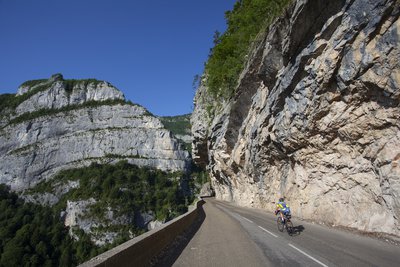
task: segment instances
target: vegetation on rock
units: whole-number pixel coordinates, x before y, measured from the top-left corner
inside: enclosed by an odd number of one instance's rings
[[[46,90],[51,87],[52,84],[50,80],[42,79],[32,80],[27,81],[20,85],[20,87],[28,87],[32,88],[25,93],[21,95],[11,94],[4,94],[0,95],[0,114],[4,115],[5,113],[9,113],[14,111],[17,107],[19,105],[34,95],[38,93]],[[76,79],[65,80],[61,78],[60,82],[61,81],[64,85],[67,93],[71,93],[73,88],[77,85],[82,84],[85,88],[90,84],[98,85],[98,84],[104,82],[94,79],[84,79],[74,80]]]
[[[249,52],[249,48],[260,30],[264,31],[273,21],[276,17],[282,14],[283,10],[287,7],[291,0],[241,0],[236,2],[232,11],[227,11],[225,14],[226,21],[228,26],[226,31],[222,34],[216,32],[214,36],[214,46],[210,52],[208,61],[205,66],[206,80],[209,93],[216,98],[222,98],[226,99],[233,95],[240,73],[243,69],[245,63]]]
[[[190,135],[191,130],[190,119],[191,114],[186,114],[184,115],[159,117],[159,118],[165,127],[165,128],[169,130],[175,135]]]
[[[78,181],[80,186],[76,188],[72,188],[62,196],[59,202],[54,206],[60,212],[65,209],[67,200],[86,200],[94,198],[101,209],[96,211],[100,217],[104,214],[106,208],[109,207],[113,208],[117,214],[131,215],[134,217],[135,212],[142,212],[153,211],[156,215],[157,219],[163,221],[168,220],[188,210],[185,204],[192,201],[189,196],[185,196],[181,190],[180,185],[183,174],[179,172],[175,173],[167,173],[160,170],[137,166],[127,163],[127,161],[121,161],[115,165],[94,163],[88,167],[66,170],[61,172],[49,181],[40,183],[34,188],[28,191],[31,193],[55,193],[56,188],[71,181]],[[132,226],[132,231],[136,232],[141,230]]]
[[[17,107],[19,105],[37,93],[45,90],[49,88],[51,86],[50,85],[46,83],[35,87],[35,89],[31,90],[26,93],[21,95],[11,94],[4,94],[0,95],[0,114],[4,115],[6,113],[14,112],[14,111]]]
[[[48,81],[47,79],[39,79],[35,80],[30,80],[26,81],[19,86],[21,87],[33,87],[42,83],[44,83]]]
[[[184,115],[159,117],[165,128],[171,131],[175,136],[180,141],[187,151],[191,152],[191,142],[188,142],[186,138],[186,140],[179,139],[185,136],[190,136],[191,134],[191,127],[190,120],[191,114],[186,114]]]
[[[58,213],[49,208],[30,203],[26,203],[14,193],[10,192],[7,186],[0,183],[0,266],[75,266],[79,263],[105,250],[107,248],[98,248],[93,245],[88,236],[80,232],[79,235],[79,240],[73,240],[68,234],[68,230],[63,224]]]
[[[0,266],[75,266],[131,238],[141,234],[146,230],[136,224],[137,218],[141,213],[152,212],[158,221],[167,221],[187,211],[187,206],[194,200],[194,196],[185,194],[182,187],[186,179],[182,173],[167,173],[159,170],[139,167],[129,164],[124,160],[114,165],[94,163],[88,167],[62,171],[49,181],[41,183],[26,192],[26,195],[39,196],[45,193],[57,194],[60,199],[54,206],[48,207],[25,202],[14,193],[10,192],[8,187],[0,184]],[[78,238],[71,238],[68,227],[64,226],[63,221],[60,215],[66,210],[67,201],[79,201],[95,199],[81,219],[94,220],[102,223],[91,229],[91,233],[87,233],[77,227],[73,227],[72,232]],[[109,232],[116,232],[117,236],[112,244],[107,244],[100,247],[95,245],[92,240],[93,236],[99,236]],[[107,217],[110,210],[114,213],[112,219],[127,218],[124,223],[115,223]],[[80,186],[72,187],[60,194],[59,188],[65,186],[72,182]],[[195,185],[186,181],[191,186]]]
[[[63,80],[66,92],[70,94],[75,86],[80,85],[81,85],[85,88],[90,84],[96,86],[101,83],[104,82],[96,79],[70,79],[68,80]]]
[[[112,99],[114,100],[94,101],[88,101],[81,104],[64,106],[64,107],[57,109],[50,109],[46,108],[31,112],[24,113],[14,119],[10,120],[9,124],[15,124],[35,119],[40,117],[54,115],[59,113],[72,111],[85,108],[92,108],[105,105],[111,106],[116,105],[129,105],[136,106],[132,102],[119,99]]]

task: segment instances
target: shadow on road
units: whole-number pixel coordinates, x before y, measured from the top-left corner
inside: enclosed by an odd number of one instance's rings
[[[293,235],[300,235],[305,229],[303,225],[297,225],[299,226],[294,226],[293,229]]]
[[[181,254],[200,227],[205,219],[206,216],[202,206],[205,203],[204,200],[198,210],[198,216],[194,223],[173,241],[171,245],[170,245],[160,253],[158,257],[152,260],[151,266],[158,266],[162,267],[167,266],[172,266]]]

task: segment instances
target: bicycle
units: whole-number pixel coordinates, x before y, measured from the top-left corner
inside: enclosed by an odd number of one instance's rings
[[[291,219],[291,215],[290,214],[286,215],[284,213],[284,218],[283,222],[281,216],[278,217],[277,222],[278,230],[281,232],[283,232],[285,228],[290,236],[292,236],[294,232],[293,224],[292,223],[290,219]]]

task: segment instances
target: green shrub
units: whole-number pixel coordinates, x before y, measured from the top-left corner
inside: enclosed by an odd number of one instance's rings
[[[70,105],[57,109],[50,109],[46,108],[42,109],[32,112],[25,113],[13,119],[8,123],[11,124],[17,124],[26,121],[45,116],[53,115],[64,112],[67,112],[84,108],[92,107],[96,107],[106,105],[110,106],[115,105],[130,105],[134,106],[136,104],[133,104],[124,100],[119,99],[115,99],[116,100],[93,101],[95,100],[85,102],[82,104]]]
[[[22,95],[10,94],[6,94],[0,95],[0,114],[6,112],[4,111],[10,112],[14,112],[18,105],[20,105],[20,104],[39,92],[43,91],[49,88],[51,86],[48,84],[45,84],[38,86],[33,89]]]
[[[131,215],[133,218],[136,212],[142,212],[153,211],[158,219],[163,220],[168,220],[179,214],[184,210],[181,205],[185,205],[185,197],[180,187],[180,181],[183,174],[179,172],[175,173],[168,173],[155,169],[140,167],[127,163],[127,161],[121,161],[114,165],[94,163],[88,167],[62,171],[50,181],[40,183],[34,188],[28,191],[28,194],[42,193],[45,192],[54,193],[53,190],[60,184],[65,184],[69,181],[79,181],[80,187],[71,189],[69,192],[62,196],[60,201],[54,208],[59,212],[66,208],[66,200],[83,200],[93,198],[98,202],[91,207],[88,217],[102,218],[106,211],[107,207],[111,207],[115,210],[117,215]],[[130,230],[135,233],[140,229],[136,227]],[[168,213],[164,212],[167,207]]]
[[[159,117],[159,118],[165,127],[165,128],[169,130],[175,135],[185,135],[190,134],[191,130],[190,119],[191,114],[185,114],[187,115],[169,116]]]
[[[29,80],[21,84],[20,87],[33,87],[39,84],[44,83],[48,81],[47,79],[38,79],[36,80]]]
[[[193,194],[197,194],[199,193],[201,188],[205,183],[210,182],[211,182],[210,177],[207,170],[203,169],[199,167],[193,162],[192,163],[192,171],[190,175],[190,179],[188,179],[189,187]]]
[[[221,35],[217,32],[214,36],[214,42],[215,46],[211,49],[208,61],[206,62],[205,71],[207,78],[206,82],[208,87],[209,93],[216,98],[222,98],[226,99],[232,96],[236,87],[240,73],[243,69],[249,49],[256,36],[261,30],[265,31],[275,18],[281,14],[292,0],[239,0],[234,6],[233,10],[225,12],[225,16],[227,23],[227,29],[225,33]]]
[[[1,94],[0,97],[0,114],[1,114],[5,113],[7,109],[15,105],[11,102],[13,102],[15,98],[15,94]]]
[[[68,228],[64,227],[63,223],[60,219],[59,214],[49,208],[30,203],[26,203],[15,194],[11,192],[7,186],[0,184],[0,266],[74,266],[90,258],[90,254],[96,254],[101,251],[93,244],[87,236],[83,235],[78,241],[71,238],[68,233]],[[83,253],[80,248],[86,248]]]

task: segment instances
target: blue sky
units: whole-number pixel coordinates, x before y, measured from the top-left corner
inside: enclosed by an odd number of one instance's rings
[[[65,79],[95,78],[109,81],[124,93],[127,99],[144,106],[151,112],[159,116],[184,114],[192,111],[194,91],[192,85],[194,75],[201,74],[211,46],[214,30],[224,31],[226,27],[224,16],[224,12],[232,9],[236,0],[130,0],[0,0],[0,93],[15,93],[19,85],[26,80],[47,78],[56,73],[62,73]]]

